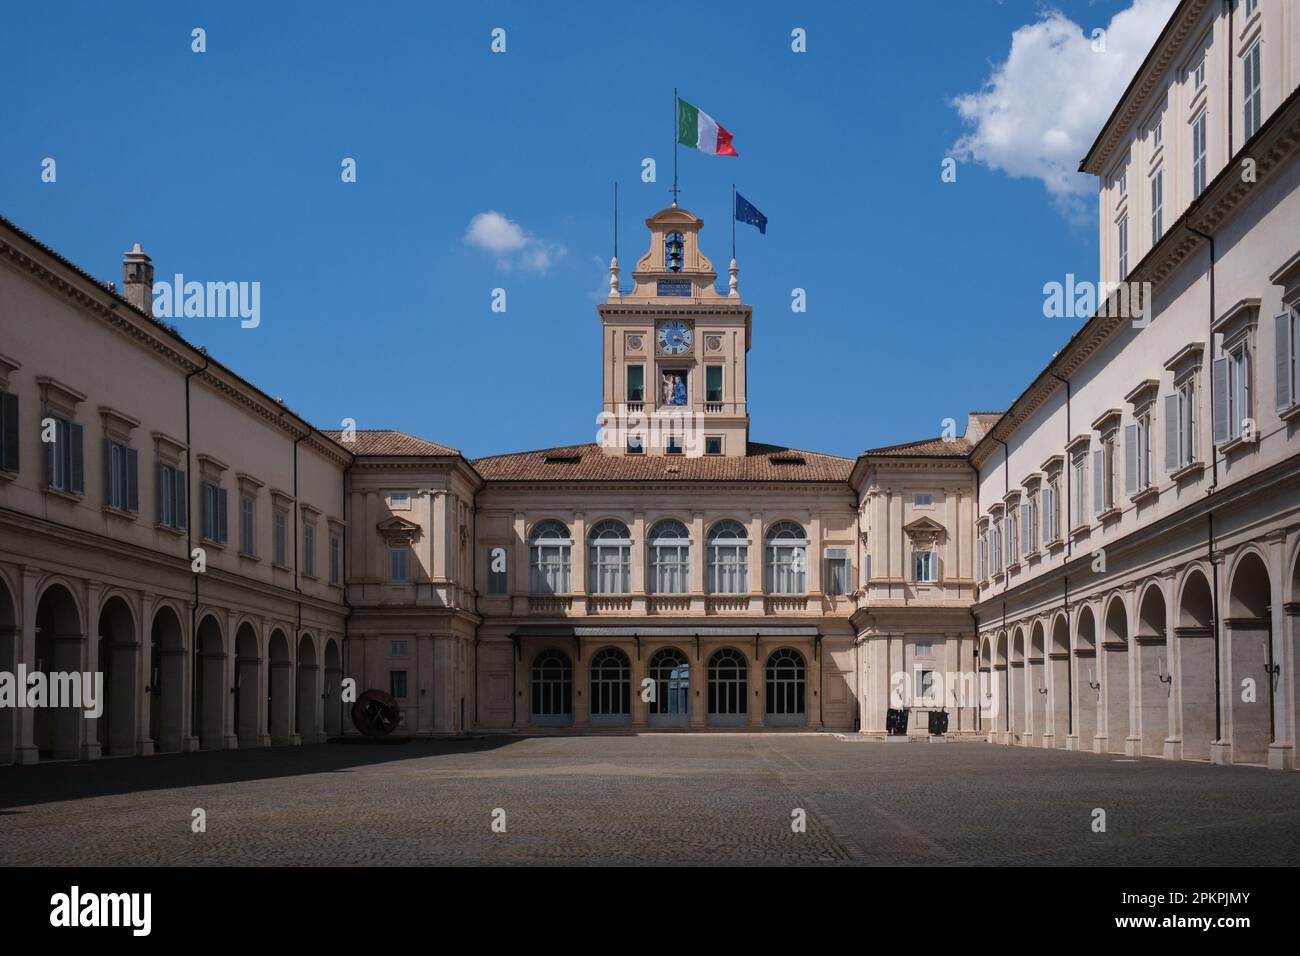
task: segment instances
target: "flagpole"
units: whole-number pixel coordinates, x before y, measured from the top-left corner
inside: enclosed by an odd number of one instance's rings
[[[674,172],[673,195],[673,199],[672,203],[673,207],[677,207],[678,183],[677,158],[679,133],[678,126],[679,125],[678,118],[679,109],[677,88],[674,88],[673,127],[673,158],[674,162],[673,166]]]
[[[618,183],[615,179],[614,186],[614,208],[613,231],[613,256],[617,260],[618,250]]]
[[[734,261],[736,257],[736,232],[735,228],[736,220],[736,192],[735,185],[733,182],[732,189],[732,209],[731,232],[731,259]]]

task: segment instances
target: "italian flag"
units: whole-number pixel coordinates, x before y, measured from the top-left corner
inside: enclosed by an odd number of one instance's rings
[[[678,143],[695,148],[702,152],[713,155],[739,156],[732,144],[732,134],[720,125],[710,116],[684,100],[678,98]]]

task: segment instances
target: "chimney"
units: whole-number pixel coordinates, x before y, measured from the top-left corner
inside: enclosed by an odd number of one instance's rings
[[[137,241],[131,251],[124,254],[123,267],[123,297],[131,304],[146,314],[152,316],[152,294],[154,270],[150,257],[143,252],[141,245]]]

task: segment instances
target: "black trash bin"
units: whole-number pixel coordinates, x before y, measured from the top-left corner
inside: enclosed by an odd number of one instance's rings
[[[887,710],[886,728],[887,734],[893,736],[905,736],[907,732],[909,719],[909,708],[891,708]]]
[[[945,734],[948,728],[948,723],[949,715],[944,711],[930,711],[928,717],[928,731],[931,736],[941,736]]]

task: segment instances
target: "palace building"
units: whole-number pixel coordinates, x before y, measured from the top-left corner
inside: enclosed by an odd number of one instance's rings
[[[1141,320],[1099,309],[1004,413],[971,412],[961,432],[867,451],[852,459],[751,439],[746,357],[763,340],[730,262],[724,293],[702,245],[703,221],[675,205],[645,219],[649,245],[626,279],[612,260],[609,297],[598,306],[604,378],[593,443],[467,459],[455,448],[401,432],[320,430],[152,317],[153,263],[138,245],[125,255],[121,288],[95,279],[5,219],[0,226],[0,671],[102,672],[107,696],[98,718],[73,709],[0,707],[0,762],[311,743],[356,732],[341,692],[345,678],[393,695],[405,734],[807,730],[884,734],[888,708],[910,704],[912,733],[925,734],[928,713],[946,711],[949,732],[1013,744],[1294,767],[1300,531],[1300,12],[1283,3],[1183,0],[1081,166],[1101,179],[1101,279],[1147,289]]]

